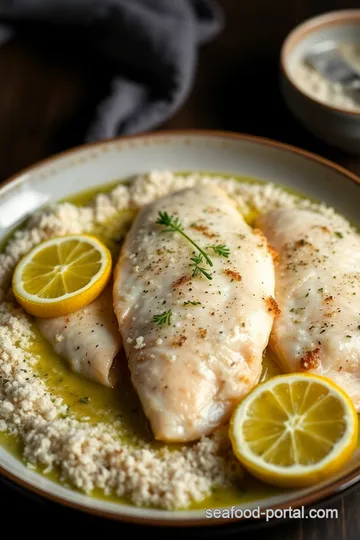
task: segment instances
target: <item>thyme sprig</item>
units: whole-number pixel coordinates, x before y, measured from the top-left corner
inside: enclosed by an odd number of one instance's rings
[[[202,266],[200,266],[204,259],[209,266],[212,267],[213,263],[210,257],[185,231],[178,217],[171,216],[166,212],[159,212],[159,217],[156,223],[166,227],[162,232],[178,232],[192,244],[197,249],[199,253],[197,256],[191,257],[192,264],[190,265],[193,267],[192,278],[201,275],[205,276],[208,280],[212,280],[211,274]],[[215,245],[208,246],[208,249],[212,249],[217,255],[228,258],[230,254],[230,250],[225,244],[221,244]]]
[[[220,245],[212,245],[208,246],[208,249],[212,249],[217,255],[222,256],[226,258],[228,258],[230,254],[230,250],[226,245],[222,244]]]
[[[195,277],[199,275],[204,275],[208,280],[212,280],[212,277],[210,273],[206,271],[203,267],[199,266],[202,262],[203,261],[203,257],[201,253],[199,255],[190,259],[194,263],[190,266],[194,266],[193,267],[192,277]]]
[[[172,310],[170,308],[169,310],[161,314],[155,315],[153,317],[153,322],[157,323],[158,326],[161,326],[167,323],[169,326],[171,323]]]
[[[208,265],[212,267],[213,265],[211,258],[206,253],[199,245],[186,234],[180,221],[177,217],[171,216],[166,212],[159,212],[159,217],[156,223],[168,227],[162,232],[178,232],[190,242],[201,254],[205,259]]]

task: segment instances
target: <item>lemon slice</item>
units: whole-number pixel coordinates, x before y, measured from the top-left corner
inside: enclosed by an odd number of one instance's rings
[[[95,237],[88,235],[70,235],[53,238],[38,245],[22,258],[15,269],[12,282],[14,295],[19,303],[30,314],[41,317],[51,317],[65,315],[77,311],[92,302],[104,289],[110,277],[112,265],[111,253],[106,246]]]
[[[321,481],[340,470],[350,457],[356,448],[358,432],[358,417],[352,401],[340,388],[327,378],[311,374],[294,373],[294,374],[276,376],[259,385],[244,398],[235,410],[230,422],[230,437],[235,455],[246,469],[255,476],[266,482],[277,486],[290,487],[305,487]]]

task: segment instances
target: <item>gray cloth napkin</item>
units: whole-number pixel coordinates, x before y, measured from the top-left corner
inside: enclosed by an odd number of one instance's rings
[[[221,9],[213,0],[0,0],[0,23],[7,25],[10,30],[26,31],[27,35],[35,35],[37,39],[44,37],[44,46],[51,47],[52,39],[59,45],[69,39],[89,55],[94,54],[114,66],[114,75],[109,93],[94,112],[86,137],[86,141],[94,141],[122,134],[131,134],[151,130],[173,115],[185,101],[191,89],[195,73],[198,47],[216,37],[223,27],[223,17]]]

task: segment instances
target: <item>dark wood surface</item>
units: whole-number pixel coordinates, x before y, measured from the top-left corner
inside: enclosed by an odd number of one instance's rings
[[[317,141],[297,124],[285,107],[278,88],[278,63],[280,46],[287,33],[297,24],[308,17],[335,9],[360,7],[359,0],[252,0],[245,2],[238,0],[220,0],[226,14],[226,28],[220,37],[200,51],[197,75],[193,90],[187,101],[174,117],[168,120],[162,129],[196,128],[230,130],[264,136],[296,145],[324,156],[360,174],[360,157],[345,154]],[[73,51],[71,55],[59,50],[48,50],[44,44],[17,37],[0,48],[0,181],[42,158],[82,143],[88,120],[98,101],[107,91],[111,75],[107,68]],[[42,518],[46,515],[45,523],[52,522],[51,532],[57,530],[61,533],[81,530],[82,534],[102,532],[103,535],[116,533],[132,535],[135,527],[107,522],[30,498],[8,486],[0,484],[0,511],[3,516],[16,518],[19,529],[24,527],[32,532],[38,531]],[[339,510],[338,519],[313,519],[276,523],[274,527],[250,531],[230,529],[226,532],[249,538],[266,538],[269,534],[286,540],[323,539],[356,540],[360,534],[360,487],[356,486],[323,504]],[[157,536],[190,536],[184,530],[177,533],[162,530]],[[212,537],[207,532],[203,537]]]

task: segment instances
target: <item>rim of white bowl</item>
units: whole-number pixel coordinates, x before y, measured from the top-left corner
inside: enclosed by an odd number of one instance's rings
[[[280,53],[280,68],[283,75],[291,86],[304,97],[314,104],[326,110],[330,110],[336,112],[345,114],[356,119],[360,117],[360,110],[351,110],[325,103],[319,99],[312,96],[302,89],[296,79],[292,76],[288,67],[288,59],[295,46],[307,36],[315,33],[320,29],[333,26],[344,25],[355,22],[359,22],[359,32],[360,30],[360,9],[349,9],[345,10],[332,11],[315,17],[310,18],[298,25],[288,34],[283,43]]]
[[[190,137],[201,138],[213,138],[251,142],[262,146],[266,146],[298,155],[322,165],[339,173],[347,180],[351,181],[360,187],[360,177],[337,164],[318,155],[288,144],[266,138],[226,131],[193,129],[161,130],[140,135],[129,135],[108,139],[98,142],[80,145],[44,159],[17,173],[0,185],[0,197],[14,184],[25,182],[28,178],[28,174],[70,155],[90,149],[100,148],[108,145],[126,143],[136,141],[145,143],[150,139],[166,139]],[[159,511],[151,509],[139,509],[131,505],[119,505],[120,512],[100,509],[81,502],[75,502],[65,495],[55,494],[25,480],[0,465],[0,475],[22,489],[44,499],[82,512],[117,521],[151,526],[195,528],[204,527],[216,527],[240,523],[249,522],[248,518],[220,518],[212,520],[199,516],[199,510],[189,511],[193,516],[187,515],[184,511],[184,518],[181,517],[182,512],[169,512],[167,518],[166,511]],[[321,502],[330,497],[340,493],[360,480],[360,464],[351,470],[327,484],[319,490],[315,489],[309,493],[292,497],[285,501],[268,506],[259,504],[264,509],[278,510],[290,507],[297,508]],[[265,520],[259,519],[259,527],[263,524]],[[148,510],[149,515],[141,515]]]

